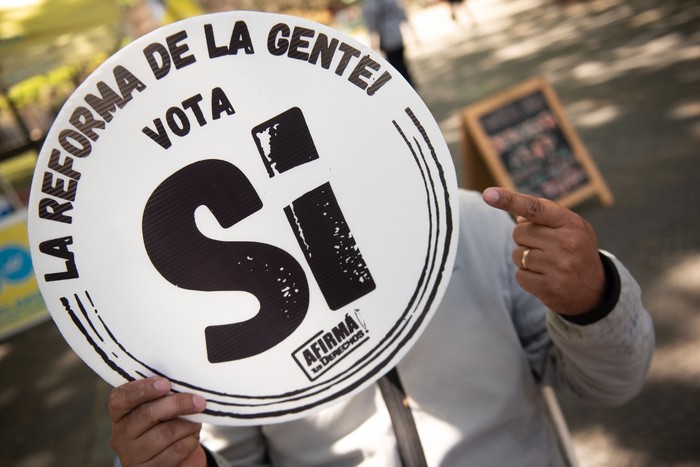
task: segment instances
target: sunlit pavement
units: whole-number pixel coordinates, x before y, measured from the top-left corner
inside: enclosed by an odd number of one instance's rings
[[[700,465],[700,217],[700,4],[695,1],[601,1],[575,2],[563,7],[546,0],[469,0],[468,5],[473,20],[463,11],[456,24],[444,3],[412,15],[418,41],[410,43],[411,62],[420,93],[441,125],[459,170],[460,166],[460,109],[532,76],[543,76],[552,84],[572,122],[617,199],[613,208],[603,208],[596,198],[574,208],[597,228],[600,246],[621,258],[642,285],[646,305],[653,316],[657,332],[657,349],[646,387],[638,397],[620,408],[597,409],[562,396],[562,403],[572,434],[580,466],[671,466]]]
[[[459,170],[459,109],[533,76],[544,76],[553,86],[582,139],[617,199],[613,207],[605,208],[594,198],[574,208],[598,230],[600,246],[615,253],[632,271],[643,287],[645,300],[657,327],[657,350],[646,387],[638,397],[620,408],[594,408],[563,396],[562,401],[580,466],[700,466],[700,277],[700,165],[697,160],[700,136],[700,4],[694,0],[589,1],[561,6],[546,0],[469,0],[469,13],[462,10],[454,23],[444,2],[411,14],[416,36],[409,43],[410,62],[421,94],[440,124]],[[106,403],[109,388],[73,354],[50,321],[0,343],[0,466],[107,466],[112,464]]]

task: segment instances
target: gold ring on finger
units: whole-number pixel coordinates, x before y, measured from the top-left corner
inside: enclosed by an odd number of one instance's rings
[[[523,270],[528,270],[527,263],[527,257],[530,251],[530,248],[526,248],[523,252],[521,258],[521,265]]]

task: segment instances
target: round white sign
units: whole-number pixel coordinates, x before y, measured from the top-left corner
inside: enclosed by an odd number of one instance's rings
[[[199,393],[208,400],[207,410],[196,419],[219,424],[248,425],[295,419],[367,387],[400,360],[428,323],[448,283],[454,259],[457,232],[456,181],[450,155],[436,123],[418,95],[381,56],[339,31],[296,17],[241,11],[196,17],[166,26],[133,42],[101,65],[71,96],[53,126],[38,160],[29,205],[29,232],[35,271],[48,309],[67,341],[80,357],[111,385],[158,374],[171,379],[175,391]]]

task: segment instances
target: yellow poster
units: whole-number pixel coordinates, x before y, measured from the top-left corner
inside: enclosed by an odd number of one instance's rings
[[[0,222],[0,339],[4,338],[46,319],[49,315],[39,291],[33,270],[28,243],[26,220],[26,209],[4,218]]]

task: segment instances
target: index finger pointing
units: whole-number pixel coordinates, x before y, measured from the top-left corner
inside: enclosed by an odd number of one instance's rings
[[[515,216],[519,216],[534,223],[551,227],[560,227],[566,223],[568,216],[568,210],[549,200],[518,193],[502,188],[491,187],[484,190],[482,197],[486,203],[493,207],[503,210]]]

